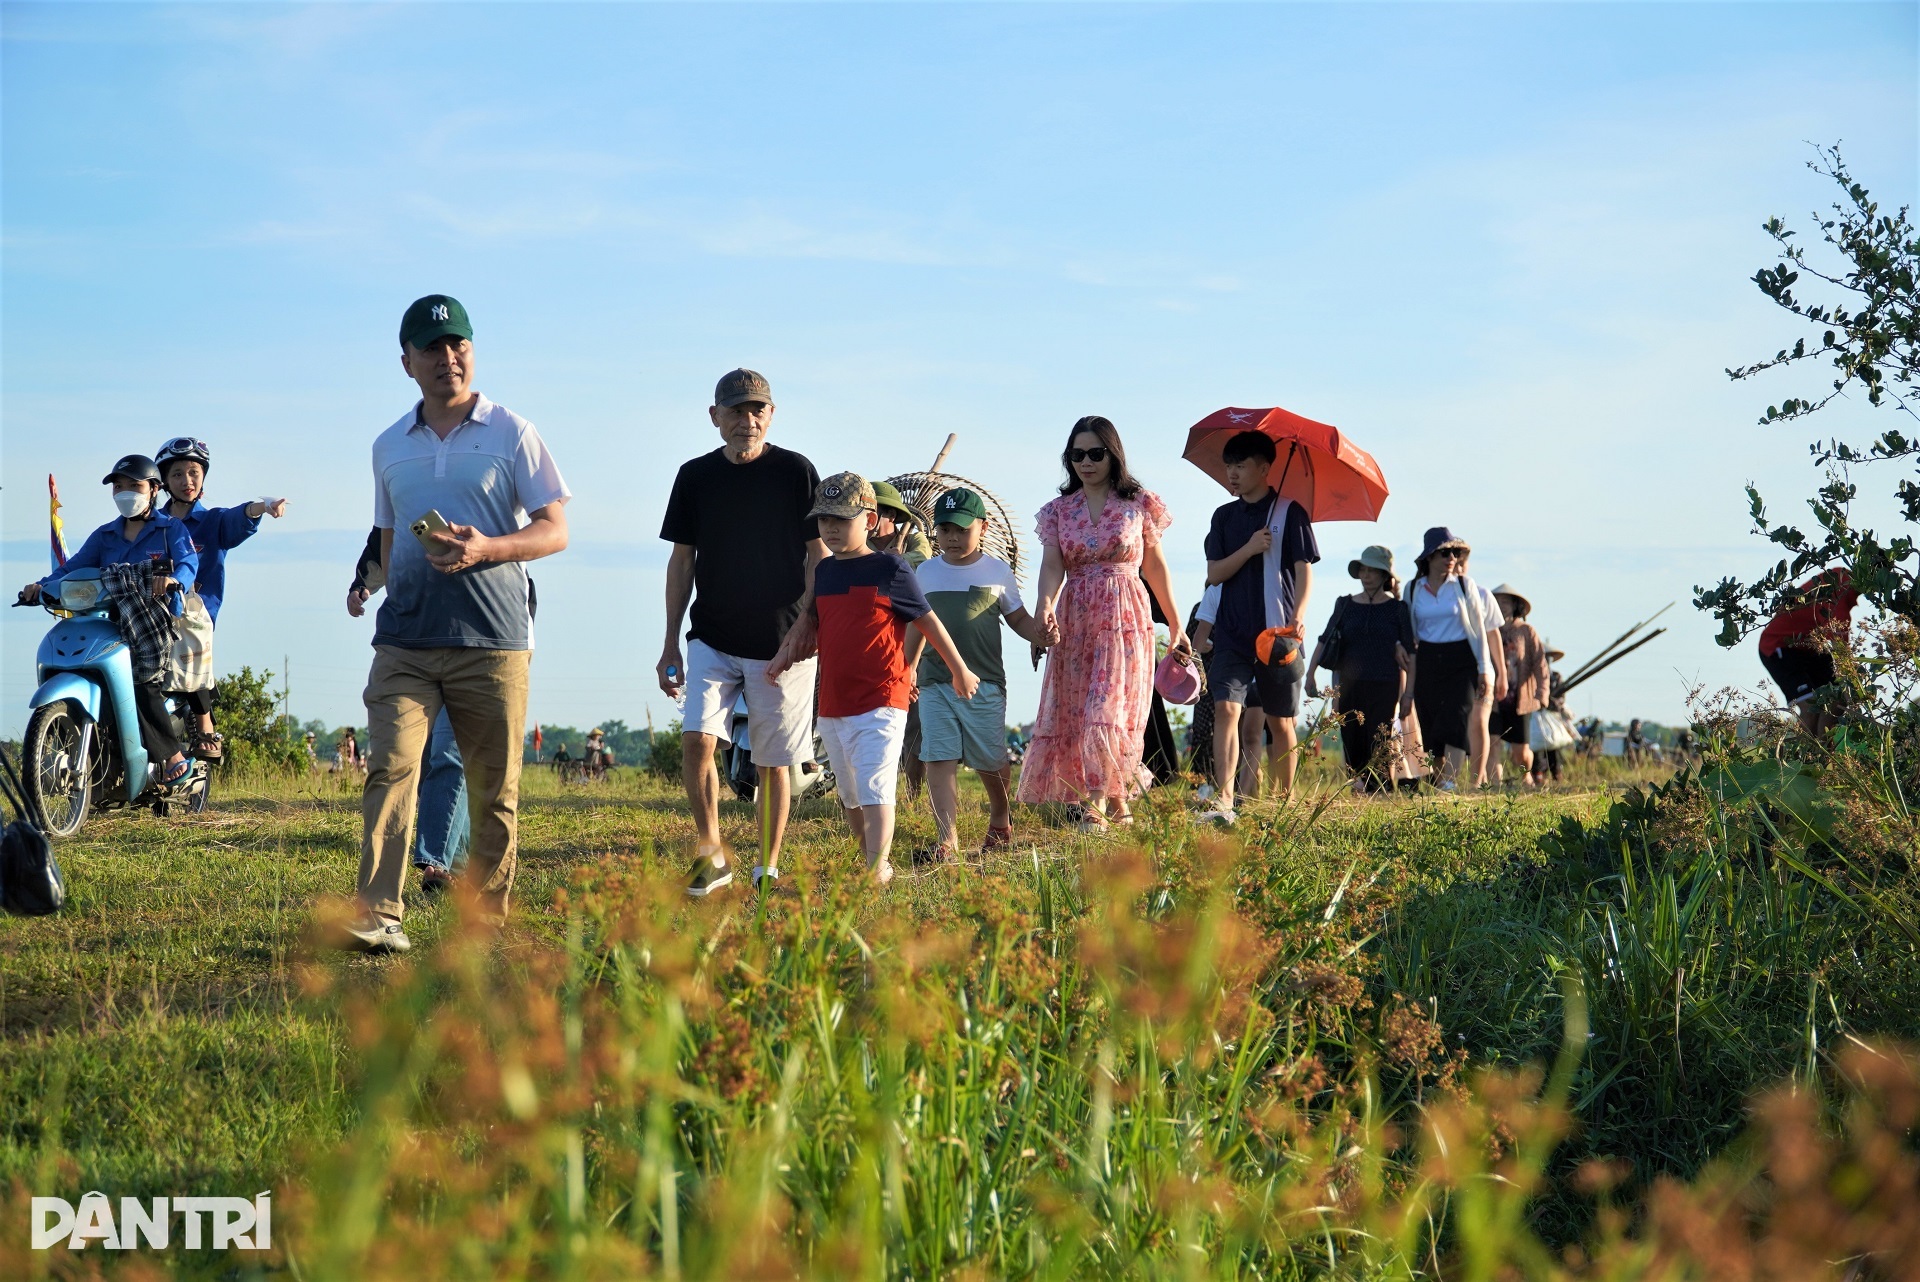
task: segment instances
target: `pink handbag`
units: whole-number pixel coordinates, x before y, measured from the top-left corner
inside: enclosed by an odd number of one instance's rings
[[[1156,668],[1154,680],[1155,688],[1166,702],[1179,705],[1191,705],[1197,702],[1203,687],[1201,672],[1194,661],[1169,652],[1161,659]]]

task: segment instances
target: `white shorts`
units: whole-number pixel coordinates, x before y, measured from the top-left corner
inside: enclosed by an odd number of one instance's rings
[[[704,733],[725,742],[731,739],[732,716],[737,698],[744,692],[749,718],[749,748],[756,767],[786,767],[812,760],[812,731],[816,659],[800,661],[784,672],[776,686],[764,678],[769,662],[731,657],[694,638],[687,644],[683,733]]]
[[[893,805],[908,714],[906,709],[884,707],[850,717],[820,718],[818,725],[835,775],[838,796],[844,806]]]

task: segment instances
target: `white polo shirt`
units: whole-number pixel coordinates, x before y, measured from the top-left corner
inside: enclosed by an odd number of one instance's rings
[[[533,424],[478,395],[468,417],[443,440],[423,421],[421,402],[377,438],[373,445],[374,525],[394,532],[384,603],[379,610],[373,644],[412,648],[458,647],[521,650],[532,647],[527,574],[521,563],[491,563],[449,575],[433,568],[410,526],[433,509],[451,523],[469,525],[489,536],[507,535],[527,525],[529,512],[572,497]]]

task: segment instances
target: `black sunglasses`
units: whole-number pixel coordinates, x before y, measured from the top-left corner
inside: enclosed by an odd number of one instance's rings
[[[1097,463],[1106,461],[1110,455],[1107,447],[1097,446],[1085,449],[1071,448],[1067,451],[1069,461],[1076,464],[1086,460]]]
[[[1466,559],[1469,550],[1463,548],[1454,547],[1437,549],[1435,556],[1453,559]]]

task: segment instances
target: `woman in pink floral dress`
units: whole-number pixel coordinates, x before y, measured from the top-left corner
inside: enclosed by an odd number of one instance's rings
[[[1154,630],[1147,590],[1150,585],[1167,619],[1180,619],[1160,539],[1172,520],[1163,502],[1130,476],[1117,429],[1104,417],[1089,416],[1077,421],[1061,458],[1068,472],[1060,497],[1043,506],[1035,521],[1044,550],[1035,617],[1046,631],[1060,638],[1050,651],[1031,745],[1023,762],[1018,795],[1021,802],[1072,802],[1082,806],[1084,828],[1103,829],[1110,822],[1129,822],[1128,798],[1139,789],[1144,737],[1156,660]],[[1171,646],[1185,652],[1188,639],[1177,624],[1172,628]]]

